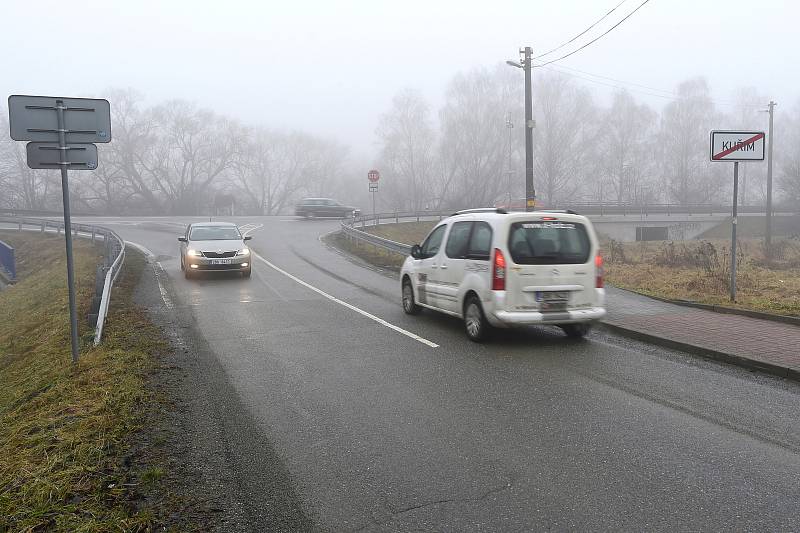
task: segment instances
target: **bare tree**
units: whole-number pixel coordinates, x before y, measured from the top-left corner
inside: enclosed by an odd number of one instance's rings
[[[776,168],[779,177],[778,184],[786,199],[795,204],[800,202],[800,101],[778,123],[780,127],[779,134],[775,138],[775,153],[779,158],[779,162]]]
[[[15,207],[25,209],[42,210],[50,208],[55,209],[61,204],[57,203],[60,184],[57,172],[45,170],[32,170],[27,165],[26,144],[12,140],[4,134],[0,138],[0,183],[5,197],[3,201],[10,207]],[[5,132],[9,131],[7,110],[0,108],[0,131]]]
[[[515,99],[509,87],[520,82],[510,69],[499,67],[493,70],[478,69],[454,77],[447,90],[445,103],[440,113],[442,130],[441,145],[441,196],[449,198],[452,206],[486,206],[503,197],[507,183],[503,176],[508,163],[508,132],[506,126],[506,116],[510,109],[518,109],[518,95]]]
[[[607,184],[610,194],[605,196],[612,198],[619,205],[642,202],[649,199],[648,194],[650,187],[648,176],[652,130],[654,129],[656,113],[644,104],[638,104],[628,91],[619,91],[614,96],[610,108],[603,112],[601,129],[596,140],[598,165],[596,176]]]
[[[591,178],[587,184],[581,177],[588,176],[588,169],[594,156],[596,137],[597,111],[588,90],[575,85],[566,76],[555,74],[541,75],[535,87],[535,109],[537,122],[534,132],[535,152],[535,184],[538,196],[549,206],[559,205],[582,194],[580,190],[586,191],[591,188]],[[605,151],[605,146],[597,149]]]
[[[706,79],[697,78],[681,83],[678,88],[679,99],[668,104],[663,111],[659,139],[659,166],[664,172],[663,178],[665,183],[667,196],[670,200],[684,205],[694,203],[707,203],[720,199],[726,183],[724,171],[719,164],[710,162],[707,150],[701,148],[708,145],[708,132],[720,123],[720,118],[710,97],[710,92]]]
[[[737,90],[734,95],[735,105],[729,118],[731,129],[762,131],[766,129],[767,115],[765,111],[768,98],[762,95],[753,87],[745,87]],[[742,206],[757,202],[762,204],[766,202],[766,163],[740,163],[739,201]]]
[[[143,139],[139,150],[133,154],[134,162],[130,169],[141,191],[147,195],[146,190],[157,190],[165,200],[170,212],[197,214],[210,200],[209,196],[211,183],[223,174],[231,165],[240,130],[234,122],[225,119],[185,101],[176,100],[151,110],[146,123],[152,128],[152,134]]]
[[[380,165],[386,177],[387,191],[395,208],[418,211],[430,202],[437,162],[436,151],[436,134],[431,122],[429,106],[418,92],[406,88],[393,98],[391,110],[380,117],[377,132],[381,145]]]

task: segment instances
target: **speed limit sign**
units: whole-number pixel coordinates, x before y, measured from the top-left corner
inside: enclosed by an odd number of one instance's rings
[[[373,183],[377,183],[379,181],[380,177],[378,170],[373,169],[368,172],[368,180]]]

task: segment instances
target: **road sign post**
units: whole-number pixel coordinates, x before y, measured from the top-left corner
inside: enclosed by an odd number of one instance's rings
[[[97,149],[93,142],[106,143],[111,141],[110,107],[108,100],[13,95],[8,98],[10,135],[15,141],[30,141],[26,147],[28,166],[33,169],[52,169],[59,168],[61,172],[67,270],[68,293],[70,314],[71,350],[73,364],[77,362],[79,354],[76,299],[74,281],[74,267],[68,179],[68,168],[94,170],[97,166]]]
[[[377,224],[376,215],[375,196],[377,192],[378,188],[378,182],[380,178],[380,174],[378,170],[373,169],[368,172],[369,190],[372,196],[372,208],[373,220],[375,224]]]
[[[730,299],[733,303],[736,298],[737,237],[738,193],[738,183],[739,163],[750,161],[764,161],[764,144],[765,136],[764,132],[728,131],[713,130],[710,135],[710,151],[711,161],[718,162],[734,162],[733,187],[731,260]]]

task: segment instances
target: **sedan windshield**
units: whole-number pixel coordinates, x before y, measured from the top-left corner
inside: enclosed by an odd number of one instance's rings
[[[240,240],[241,238],[238,228],[234,227],[218,226],[200,226],[198,227],[193,227],[190,234],[190,240],[195,241],[218,240]]]

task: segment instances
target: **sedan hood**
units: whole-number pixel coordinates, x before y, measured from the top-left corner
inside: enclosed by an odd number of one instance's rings
[[[209,240],[205,241],[190,241],[188,244],[189,247],[200,251],[209,251],[213,252],[220,251],[237,251],[241,249],[245,246],[242,240]]]

